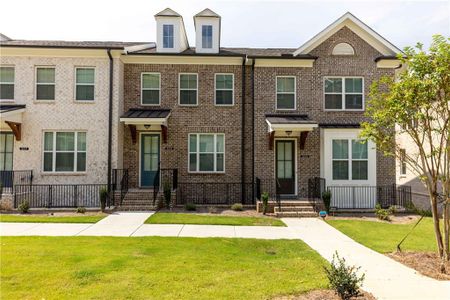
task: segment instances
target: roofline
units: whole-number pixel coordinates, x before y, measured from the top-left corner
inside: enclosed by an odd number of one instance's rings
[[[346,124],[334,123],[319,123],[319,127],[324,128],[359,128],[361,127],[360,123],[350,123]]]
[[[197,56],[216,57],[241,57],[245,58],[247,56],[244,54],[235,54],[225,55],[221,55],[217,53],[170,53],[166,53],[156,52],[154,53],[129,53],[126,55],[136,55],[155,56]]]
[[[5,45],[0,42],[0,49],[1,47],[10,48],[45,48],[66,49],[97,49],[104,50],[109,49],[120,50],[124,50],[125,46],[121,47],[113,46],[115,47],[111,47],[103,46],[105,47],[93,46],[73,46],[53,45],[55,46],[49,45]]]
[[[308,60],[312,60],[310,59],[317,60],[318,58],[318,56],[278,56],[259,55],[249,55],[248,58],[251,59],[290,59],[303,60],[301,59]]]

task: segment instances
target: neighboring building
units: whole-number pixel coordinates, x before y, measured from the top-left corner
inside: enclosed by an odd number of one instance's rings
[[[220,43],[221,17],[207,8],[194,16],[196,36],[195,46],[190,48],[182,16],[169,8],[155,15],[157,26],[156,43],[144,43],[21,41],[5,39],[1,41],[1,75],[2,93],[8,94],[13,84],[14,96],[1,101],[4,149],[13,149],[13,162],[3,163],[3,170],[33,169],[33,183],[108,183],[108,142],[111,147],[110,163],[112,169],[127,169],[128,194],[132,200],[145,188],[164,185],[167,176],[178,179],[177,201],[210,204],[225,204],[242,201],[247,204],[254,203],[254,177],[260,180],[262,190],[288,198],[307,198],[309,180],[320,176],[333,191],[336,206],[344,208],[371,208],[379,197],[377,187],[396,184],[395,160],[378,153],[372,143],[360,144],[358,138],[360,122],[368,120],[364,113],[370,83],[384,75],[393,76],[399,62],[394,58],[399,50],[351,14],[347,13],[297,49],[223,48]],[[112,74],[112,109],[109,104],[110,70]],[[10,157],[9,150],[2,150],[5,158]],[[12,131],[20,133],[13,142]],[[10,121],[21,125],[16,130]],[[113,64],[111,70],[108,48]]]

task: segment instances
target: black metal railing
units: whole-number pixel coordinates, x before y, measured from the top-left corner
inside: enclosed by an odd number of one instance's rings
[[[317,212],[321,209],[320,208],[322,201],[322,194],[325,192],[326,188],[326,180],[323,178],[318,177],[314,177],[309,179],[308,180],[308,199],[313,205],[315,211]]]
[[[256,197],[259,201],[261,198],[261,194],[264,193],[268,193],[269,195],[269,200],[276,201],[277,197],[280,196],[280,186],[279,181],[273,178],[266,178],[262,179],[257,177],[255,180],[256,192]]]
[[[19,184],[22,185],[30,185],[32,184],[33,176],[33,171],[31,170],[3,170],[1,171],[0,172],[0,185],[1,183],[3,193],[12,194],[14,190],[14,186]]]
[[[113,169],[112,172],[111,184],[111,188],[112,196],[109,197],[110,202],[109,200],[108,206],[111,206],[111,204],[116,205],[118,204],[121,205],[126,194],[128,190],[128,184],[129,176],[128,169]],[[118,203],[116,203],[116,192],[120,192],[119,195]]]
[[[153,205],[157,204],[156,203],[156,200],[159,194],[163,192],[165,187],[167,186],[169,187],[171,191],[176,191],[178,187],[178,169],[163,168],[159,168],[157,172],[156,176],[155,176],[152,188],[153,188]]]
[[[384,209],[390,206],[408,207],[410,204],[412,199],[411,194],[411,186],[398,186],[394,185],[378,186],[328,186],[328,189],[331,193],[331,207],[339,209],[373,209],[376,204],[380,204]]]
[[[253,183],[244,183],[244,189],[242,189],[242,183],[238,182],[209,183],[203,182],[197,183],[185,182],[178,183],[176,202],[177,205],[183,205],[187,203],[199,204],[200,205],[231,205],[235,203],[250,204],[254,204],[254,199],[252,199],[253,192],[252,191]]]
[[[100,193],[101,189],[106,189],[107,185],[105,184],[34,184],[30,185],[14,185],[14,207],[17,208],[22,203],[26,201],[31,208],[61,208],[92,207],[100,207]]]

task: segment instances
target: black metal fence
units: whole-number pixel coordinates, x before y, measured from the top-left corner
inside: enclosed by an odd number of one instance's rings
[[[311,201],[318,199],[322,199],[322,195],[323,193],[326,189],[326,182],[324,178],[316,177],[308,179],[308,199]]]
[[[183,205],[187,203],[218,205],[231,205],[235,203],[254,204],[254,199],[252,199],[253,192],[252,191],[253,183],[244,183],[244,196],[242,192],[242,184],[239,182],[233,182],[231,183],[178,183],[176,202],[177,205]]]
[[[111,186],[112,184],[111,189],[112,193],[110,198],[108,202],[108,206],[115,205],[117,201],[116,200],[116,192],[120,192],[118,193],[119,199],[118,204],[122,204],[122,202],[128,190],[128,169],[113,169],[112,171]]]
[[[35,184],[31,185],[14,185],[14,207],[16,208],[26,200],[31,208],[67,208],[71,207],[75,208],[80,206],[87,207],[100,207],[100,189],[106,189],[107,185],[105,184],[54,184],[50,185],[44,184]]]
[[[28,185],[32,184],[33,175],[33,171],[31,170],[4,170],[0,171],[0,183],[3,189],[3,192],[6,193],[12,194],[14,189],[14,186],[18,184],[24,185]]]
[[[384,208],[391,206],[409,207],[411,200],[411,186],[403,186],[389,185],[387,186],[329,186],[328,189],[331,193],[331,207],[339,209],[373,209],[377,203],[379,204]]]

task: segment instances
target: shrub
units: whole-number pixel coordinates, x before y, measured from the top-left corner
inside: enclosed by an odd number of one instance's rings
[[[25,201],[21,203],[18,207],[18,211],[23,214],[28,213],[28,212],[30,208],[29,203],[28,201]]]
[[[331,191],[327,190],[322,193],[322,199],[324,203],[325,209],[327,212],[328,214],[330,211],[331,202],[331,198],[332,196]]]
[[[218,212],[218,211],[217,207],[213,206],[210,206],[207,208],[209,213],[212,214],[217,214]]]
[[[100,199],[101,211],[104,212],[106,207],[106,203],[108,196],[108,191],[106,187],[102,187],[104,188],[101,188],[99,194],[100,192]]]
[[[243,211],[243,205],[240,203],[234,203],[231,207],[232,210],[237,211]]]
[[[0,210],[5,211],[9,211],[13,210],[13,204],[11,200],[6,198],[7,199],[0,199]]]
[[[263,214],[265,215],[267,212],[269,197],[269,193],[267,192],[263,192],[261,196],[262,203],[263,207]]]
[[[186,203],[184,207],[186,209],[184,210],[191,211],[196,211],[196,205],[193,203]]]
[[[166,181],[163,185],[164,201],[165,207],[168,209],[172,209],[171,202],[172,191],[171,190],[171,185],[170,183]]]
[[[391,210],[387,209],[383,209],[380,204],[376,204],[375,209],[375,214],[379,220],[390,221],[390,215],[392,214]]]
[[[81,206],[82,207],[77,207],[76,212],[77,213],[81,213],[82,214],[86,213],[86,208]]]
[[[341,299],[347,300],[360,295],[360,291],[359,290],[365,277],[363,273],[359,278],[356,273],[361,268],[353,266],[347,266],[344,258],[340,258],[337,251],[333,256],[330,268],[325,267],[325,271],[329,281],[331,288],[335,290],[335,291]]]

